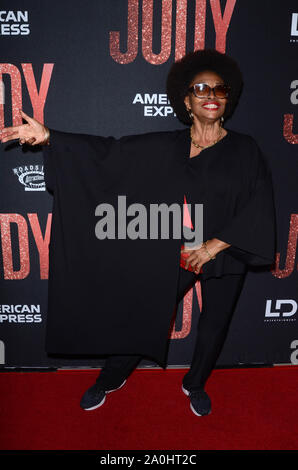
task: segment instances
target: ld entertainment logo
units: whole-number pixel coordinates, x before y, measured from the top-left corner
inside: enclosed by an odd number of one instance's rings
[[[276,321],[280,322],[282,321],[286,322],[293,321],[297,320],[294,318],[288,318],[294,316],[297,310],[297,303],[295,300],[289,299],[276,300],[274,310],[272,310],[272,300],[270,299],[266,301],[265,322],[276,322]],[[292,308],[289,310],[289,306]]]
[[[24,187],[25,191],[45,191],[44,173],[43,169],[43,165],[34,164],[36,165],[33,165],[20,166],[13,169],[13,173],[17,176],[19,181]]]
[[[292,13],[291,30],[291,37],[290,42],[298,42],[298,13]]]

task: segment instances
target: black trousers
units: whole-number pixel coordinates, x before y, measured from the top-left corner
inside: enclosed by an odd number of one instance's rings
[[[190,368],[183,378],[183,386],[188,390],[198,390],[204,388],[205,384],[215,365],[226,338],[230,322],[243,286],[246,275],[246,271],[244,274],[231,274],[225,275],[219,278],[212,278],[205,280],[201,280],[202,309],[197,326],[197,334]],[[105,364],[96,380],[103,390],[110,390],[119,387],[121,384],[137,366],[144,357],[135,355],[112,355],[107,357]],[[177,304],[180,302],[188,290],[192,288],[199,276],[180,267],[179,284],[177,295]]]

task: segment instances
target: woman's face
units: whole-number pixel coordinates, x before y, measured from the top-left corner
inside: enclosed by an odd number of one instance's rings
[[[224,113],[227,101],[227,98],[219,98],[214,95],[214,91],[212,90],[209,96],[202,98],[196,97],[193,92],[189,92],[184,101],[186,106],[189,111],[190,108],[194,116],[194,123],[196,119],[202,122],[213,122],[219,119]],[[208,85],[212,88],[220,84],[225,84],[221,77],[212,71],[205,71],[196,75],[190,85],[190,87],[198,83],[204,83]]]

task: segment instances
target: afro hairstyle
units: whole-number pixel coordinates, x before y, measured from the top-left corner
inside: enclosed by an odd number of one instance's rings
[[[188,53],[183,57],[172,65],[168,74],[166,85],[168,98],[179,120],[186,125],[191,125],[192,121],[185,107],[184,99],[188,92],[189,86],[196,75],[204,71],[210,70],[218,74],[223,80],[226,85],[230,86],[230,92],[223,117],[226,119],[231,116],[236,106],[242,90],[243,84],[242,75],[238,65],[231,57],[214,49],[203,49]]]

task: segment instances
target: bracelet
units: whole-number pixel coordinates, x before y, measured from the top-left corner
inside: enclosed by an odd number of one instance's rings
[[[45,128],[46,132],[46,137],[45,141],[44,141],[46,145],[50,145],[50,132],[48,128],[47,127]]]
[[[213,260],[216,258],[216,254],[214,257],[212,257],[207,248],[207,243],[206,241],[201,245],[203,245],[210,259]]]

